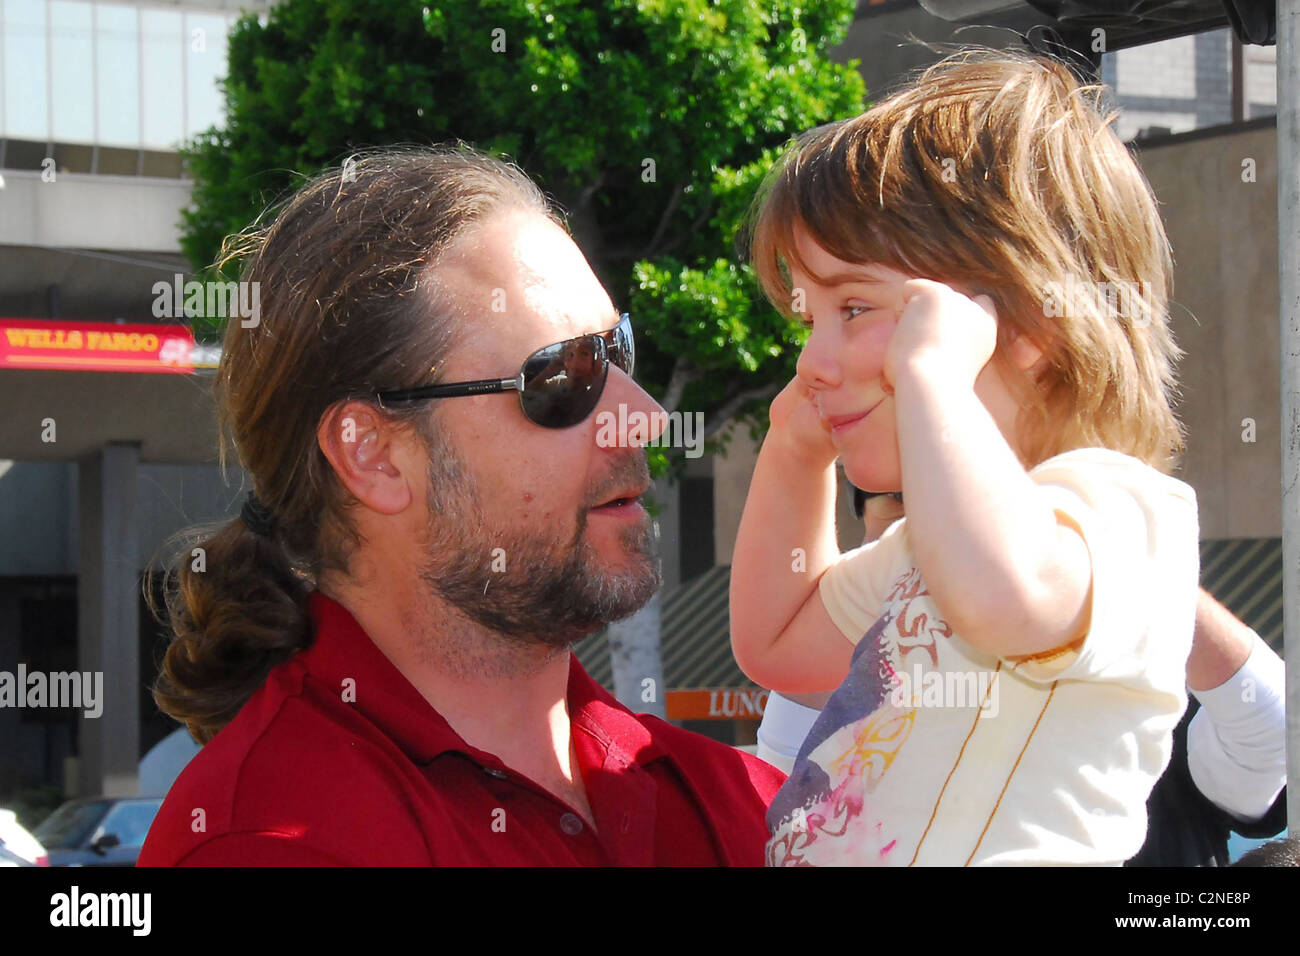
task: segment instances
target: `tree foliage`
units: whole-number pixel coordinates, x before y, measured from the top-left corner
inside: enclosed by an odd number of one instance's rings
[[[195,186],[193,207],[186,212],[182,248],[197,268],[215,261],[222,241],[307,177],[366,146],[460,140],[516,161],[568,211],[574,236],[619,305],[632,311],[638,338],[639,379],[668,408],[705,412],[710,434],[732,413],[764,414],[766,400],[791,374],[801,332],[760,299],[749,268],[735,261],[733,240],[756,187],[792,134],[862,110],[864,91],[854,64],[834,64],[823,51],[840,40],[852,17],[853,0],[770,0],[444,0],[283,0],[261,17],[243,17],[230,34],[225,125],[200,135],[185,151]]]

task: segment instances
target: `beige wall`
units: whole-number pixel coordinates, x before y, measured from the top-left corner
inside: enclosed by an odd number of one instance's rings
[[[1277,270],[1276,131],[1269,127],[1148,147],[1138,157],[1158,197],[1175,257],[1173,328],[1179,344],[1187,353],[1179,368],[1183,399],[1178,411],[1189,435],[1180,477],[1192,484],[1199,498],[1202,539],[1280,536],[1279,332]],[[728,565],[756,455],[747,434],[737,434],[726,458],[714,458],[716,561]],[[860,540],[860,525],[852,518],[847,494],[840,493],[840,547],[854,547]],[[1255,183],[1242,182],[1242,160],[1255,159]],[[1243,420],[1255,421],[1255,443],[1242,442]]]
[[[732,564],[732,554],[744,504],[757,456],[757,447],[749,437],[747,429],[738,429],[725,458],[713,456],[715,563],[727,565]],[[862,544],[863,524],[853,515],[851,495],[840,469],[839,493],[837,504],[837,530],[841,550],[848,550]]]
[[[756,448],[745,429],[741,428],[736,430],[725,457],[712,455],[714,487],[714,524],[715,564],[730,565],[740,519],[756,459]]]
[[[1201,538],[1275,537],[1281,534],[1280,370],[1277,260],[1276,131],[1272,126],[1143,149],[1139,159],[1159,200],[1176,260],[1173,319],[1175,335],[1187,354],[1179,367],[1184,399],[1179,412],[1189,435],[1181,476],[1195,488],[1200,503]],[[1255,183],[1242,182],[1242,161],[1255,159]],[[1243,418],[1255,421],[1255,443],[1242,442]]]

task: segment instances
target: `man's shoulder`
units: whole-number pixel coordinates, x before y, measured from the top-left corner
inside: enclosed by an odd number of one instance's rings
[[[711,833],[728,865],[761,866],[768,833],[766,821],[767,809],[785,780],[783,772],[751,754],[696,733],[672,725],[656,717],[642,714],[636,717],[650,734],[665,763],[669,764],[680,788],[696,808],[698,816]]]
[[[786,775],[779,769],[749,753],[700,734],[681,728],[649,714],[638,714],[637,718],[651,734],[656,743],[686,775],[689,782],[706,781],[710,796],[722,804],[741,796],[756,794],[767,805],[785,781]]]
[[[590,677],[574,654],[571,664],[575,682],[570,688],[579,687],[580,696],[577,705],[584,713],[580,720],[589,720],[602,727],[604,732],[617,734],[630,721],[637,722],[659,751],[681,772],[693,789],[709,791],[704,796],[716,795],[720,800],[737,795],[752,797],[756,794],[767,803],[786,779],[783,772],[755,756],[701,734],[681,728],[651,714],[633,712]]]
[[[194,756],[168,792],[141,854],[141,865],[176,865],[195,855],[211,857],[218,846],[239,852],[241,858],[258,845],[280,846],[293,855],[314,854],[348,863],[365,843],[410,841],[415,849],[424,845],[417,829],[404,811],[402,769],[394,744],[343,705],[333,706],[303,686],[302,675],[280,670],[247,702],[234,719]]]

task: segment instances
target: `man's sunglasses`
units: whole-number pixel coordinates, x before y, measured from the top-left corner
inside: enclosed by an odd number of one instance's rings
[[[376,392],[381,404],[517,391],[523,412],[529,420],[545,428],[567,428],[583,422],[596,407],[603,392],[611,361],[631,377],[634,369],[635,349],[629,314],[624,313],[615,327],[605,332],[584,335],[547,346],[526,358],[517,377],[431,385]]]

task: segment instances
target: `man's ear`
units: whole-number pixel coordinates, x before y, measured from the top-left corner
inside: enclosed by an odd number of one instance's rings
[[[390,515],[399,513],[409,505],[414,496],[406,477],[395,462],[402,459],[398,446],[404,438],[402,431],[384,418],[369,404],[356,400],[333,404],[322,416],[317,431],[318,445],[340,481],[363,505],[381,514]]]

